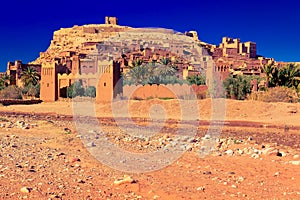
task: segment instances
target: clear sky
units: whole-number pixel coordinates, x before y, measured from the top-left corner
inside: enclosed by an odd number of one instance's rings
[[[0,71],[6,71],[7,61],[21,60],[25,63],[36,59],[41,51],[45,51],[49,45],[54,31],[60,28],[93,23],[104,23],[104,18],[106,15],[119,17],[119,25],[126,25],[134,27],[157,27],[170,28],[182,32],[190,30],[197,30],[200,40],[214,44],[218,44],[223,36],[237,37],[244,41],[253,41],[257,43],[258,53],[267,57],[273,57],[279,61],[300,61],[300,1],[296,0],[217,0],[213,1],[209,0],[202,1],[202,0],[167,1],[159,0],[141,1],[131,0],[94,0],[76,1],[54,0],[49,1],[13,0],[1,1],[0,12]]]

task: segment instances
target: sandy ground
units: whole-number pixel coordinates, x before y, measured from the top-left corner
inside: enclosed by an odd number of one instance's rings
[[[154,100],[145,101],[116,102],[111,113],[111,104],[96,104],[93,111],[89,111],[91,104],[87,102],[81,103],[63,102],[45,103],[34,105],[1,106],[0,133],[1,142],[0,147],[0,199],[300,199],[300,132],[300,105],[284,103],[267,103],[252,101],[242,101],[226,100],[226,115],[224,119],[228,123],[223,127],[222,132],[218,139],[214,138],[214,147],[211,153],[203,157],[201,153],[203,149],[212,138],[205,136],[209,124],[200,125],[195,136],[189,136],[189,124],[184,124],[186,133],[178,137],[174,136],[183,113],[188,113],[192,120],[204,121],[212,118],[211,99],[200,100],[197,105],[191,101],[188,105],[174,100]],[[140,173],[125,172],[118,166],[126,166],[126,157],[120,158],[114,151],[110,156],[117,164],[111,167],[93,154],[94,150],[104,148],[101,144],[101,136],[106,136],[107,141],[117,145],[122,149],[142,154],[156,151],[181,144],[185,153],[165,167],[162,160],[153,160],[153,169],[159,165],[163,166],[155,171],[148,170]],[[115,119],[124,117],[127,111],[137,124],[144,126],[148,125],[149,118],[160,119],[166,118],[167,122],[163,124],[163,129],[147,139],[125,133],[116,124]],[[88,135],[82,134],[74,124],[73,113],[87,115],[94,112],[99,119],[104,135],[97,131],[96,127],[89,126]],[[121,125],[128,128],[132,125],[130,121],[120,120]],[[135,163],[138,169],[146,163],[141,160]],[[164,108],[166,117],[162,117],[161,109],[154,105],[159,105]],[[140,133],[139,127],[132,131]],[[90,144],[83,143],[86,139]],[[223,107],[217,107],[218,111]],[[219,114],[216,119],[220,118]]]
[[[300,125],[300,104],[282,103],[268,103],[256,101],[240,101],[230,100],[220,101],[216,100],[212,103],[211,99],[200,100],[197,105],[193,100],[191,107],[180,107],[186,104],[181,105],[177,100],[163,100],[153,99],[155,100],[141,101],[119,101],[114,104],[114,111],[116,115],[123,116],[124,113],[129,112],[131,117],[149,117],[149,108],[154,105],[160,105],[166,110],[169,118],[181,118],[180,112],[187,112],[193,116],[198,116],[202,120],[210,120],[211,118],[212,105],[224,104],[224,110],[217,110],[224,115],[224,120],[228,121],[232,120],[249,121],[277,124]],[[0,111],[31,112],[71,115],[79,112],[84,113],[87,107],[89,108],[95,106],[95,111],[97,116],[112,116],[111,111],[111,104],[96,104],[89,102],[70,102],[59,101],[55,102],[32,105],[17,105],[4,107],[0,107]]]

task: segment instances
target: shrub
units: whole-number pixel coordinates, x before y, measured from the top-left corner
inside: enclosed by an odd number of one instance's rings
[[[226,91],[226,97],[229,98],[234,98],[239,100],[243,100],[246,98],[247,94],[250,94],[251,92],[252,87],[251,83],[251,79],[241,75],[236,75],[238,76],[230,76],[224,80],[223,84]]]
[[[284,87],[273,87],[275,88],[270,88],[266,91],[265,92],[263,91],[254,92],[250,95],[249,95],[248,99],[261,101],[268,102],[287,102],[294,103],[299,101],[299,97],[298,97],[296,92],[293,89]]]
[[[73,98],[77,96],[83,96],[84,94],[84,89],[81,82],[79,81],[75,81],[77,82],[74,82],[71,86],[67,87],[67,95],[69,98]]]
[[[194,85],[192,84],[199,85],[205,85],[206,81],[206,80],[205,76],[201,75],[190,75],[189,77],[188,75],[186,79],[189,85]]]
[[[96,97],[96,88],[94,86],[90,86],[86,88],[85,92],[85,96],[91,97],[94,98]]]
[[[31,97],[37,97],[37,99],[40,95],[40,84],[34,85],[30,84],[26,86],[23,87],[25,88],[22,88],[22,92],[24,96],[25,95]]]
[[[11,86],[9,86],[0,91],[0,99],[22,99],[22,93],[21,89],[13,85]]]

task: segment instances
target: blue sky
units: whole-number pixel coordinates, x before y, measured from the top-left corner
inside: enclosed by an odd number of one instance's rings
[[[142,1],[138,1],[134,0],[130,1],[111,0],[107,1],[98,0],[74,1],[55,0],[49,1],[40,1],[33,0],[21,1],[18,0],[1,2],[0,13],[0,71],[6,71],[6,66],[8,61],[21,60],[25,62],[34,60],[39,56],[39,52],[46,50],[50,43],[54,31],[60,28],[93,23],[104,23],[104,16],[118,16],[120,25],[126,25],[134,27],[159,27],[170,28],[182,32],[190,30],[196,30],[201,40],[209,43],[218,44],[223,36],[238,37],[243,41],[253,41],[257,43],[258,53],[267,57],[273,57],[279,61],[300,61],[300,1],[294,0],[259,0],[243,1],[239,0],[217,1],[200,1],[164,1],[160,0]]]

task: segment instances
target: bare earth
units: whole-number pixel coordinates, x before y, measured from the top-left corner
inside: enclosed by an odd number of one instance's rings
[[[82,142],[83,137],[74,124],[73,112],[77,115],[88,115],[91,102],[81,103],[63,102],[45,103],[33,105],[0,106],[0,199],[158,199],[300,199],[300,104],[276,103],[267,103],[252,101],[244,101],[226,100],[226,110],[225,124],[219,137],[214,139],[214,149],[209,155],[202,157],[200,153],[206,142],[212,138],[205,134],[210,124],[211,114],[211,99],[201,100],[196,104],[181,108],[181,102],[174,100],[153,100],[143,101],[115,102],[112,116],[110,104],[95,104],[95,113],[108,141],[118,145],[122,149],[143,154],[174,145],[183,140],[185,153],[169,165],[158,170],[139,173],[125,172],[116,167],[110,167],[102,163],[89,153],[91,149],[99,147],[99,133],[91,127],[90,133],[93,143],[90,147],[85,147]],[[162,124],[162,129],[149,139],[134,136],[121,131],[115,121],[119,118],[122,126],[129,127],[129,121],[124,117],[127,110],[136,124],[143,126],[151,125],[151,117],[158,120],[166,118],[166,122]],[[183,112],[193,117],[199,115],[196,120],[200,124],[194,137],[188,136],[188,125],[182,122],[187,134],[180,135],[179,139],[174,137]],[[161,114],[160,109],[153,105],[159,105],[165,109],[165,115]],[[126,163],[126,159],[120,159],[119,163]],[[153,165],[158,165],[163,162],[158,160]],[[219,115],[214,120],[222,120]],[[138,167],[143,163],[136,163]]]

